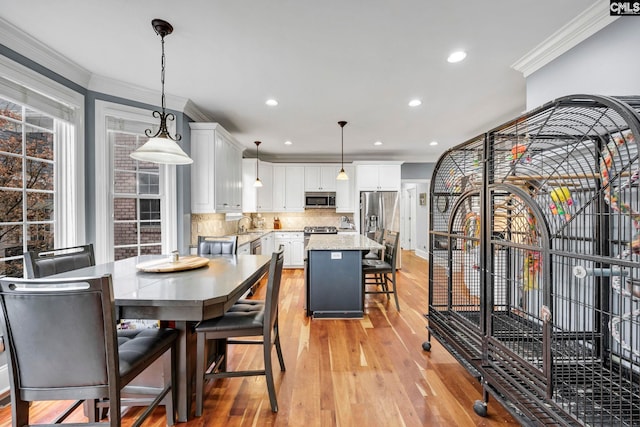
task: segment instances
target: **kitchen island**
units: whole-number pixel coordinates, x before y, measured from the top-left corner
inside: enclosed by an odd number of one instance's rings
[[[306,282],[306,315],[316,318],[362,318],[364,313],[364,306],[361,265],[364,252],[383,249],[384,246],[360,234],[313,234],[310,238],[306,249],[308,254],[306,264],[305,276]]]

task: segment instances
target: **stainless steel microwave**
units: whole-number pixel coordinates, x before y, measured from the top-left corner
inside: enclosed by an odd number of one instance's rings
[[[309,209],[312,208],[335,208],[336,204],[335,205],[336,197],[335,192],[305,192],[305,208]]]

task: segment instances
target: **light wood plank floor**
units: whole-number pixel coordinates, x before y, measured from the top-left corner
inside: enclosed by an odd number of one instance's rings
[[[403,267],[398,276],[401,312],[397,312],[393,300],[387,302],[385,295],[368,295],[365,302],[366,317],[358,320],[312,320],[304,316],[303,270],[284,270],[280,307],[282,344],[287,371],[283,373],[276,369],[275,377],[279,406],[278,414],[271,413],[264,377],[232,378],[206,383],[204,415],[180,426],[306,426],[482,426],[519,425],[496,401],[490,401],[487,418],[477,417],[472,408],[473,403],[483,395],[477,380],[471,376],[433,339],[431,352],[424,352],[420,346],[427,336],[423,314],[428,306],[427,283],[427,262],[407,251],[403,251]],[[259,346],[251,346],[240,351],[231,350],[230,369],[256,367],[262,364]],[[60,404],[38,403],[32,406],[32,422],[45,422],[60,408]],[[164,409],[159,407],[145,425],[164,426]],[[0,427],[11,425],[10,406],[0,410]],[[134,408],[125,413],[123,425],[130,425],[132,416],[141,410]],[[263,297],[264,285],[256,293],[257,298]],[[79,411],[78,416],[69,421],[84,419]]]

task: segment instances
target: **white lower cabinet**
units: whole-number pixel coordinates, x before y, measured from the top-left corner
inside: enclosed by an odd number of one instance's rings
[[[273,233],[269,233],[261,237],[261,250],[263,255],[266,255],[271,256],[271,255],[275,250],[274,240],[274,236]]]
[[[301,232],[289,232],[283,231],[281,232],[274,232],[274,247],[277,248],[282,244],[284,247],[284,267],[291,268],[302,268],[304,265],[304,234]]]

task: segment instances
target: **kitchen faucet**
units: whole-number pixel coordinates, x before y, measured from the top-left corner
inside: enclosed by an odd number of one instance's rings
[[[247,219],[249,220],[249,224],[251,224],[252,218],[249,216],[243,215],[238,221],[238,234],[240,234],[245,233],[248,229],[242,224],[241,223],[243,219]]]

